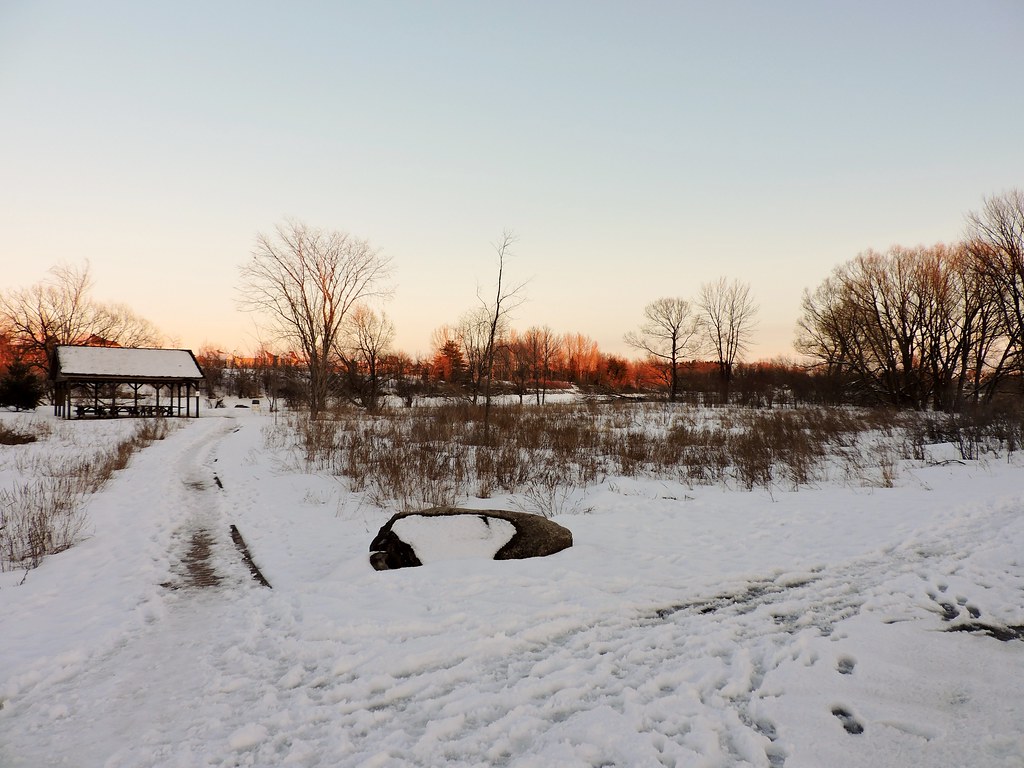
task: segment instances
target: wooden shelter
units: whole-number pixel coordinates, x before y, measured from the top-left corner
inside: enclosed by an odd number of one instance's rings
[[[51,360],[50,377],[53,383],[55,415],[65,418],[137,416],[199,416],[199,386],[203,379],[203,373],[191,350],[84,346],[56,346]]]

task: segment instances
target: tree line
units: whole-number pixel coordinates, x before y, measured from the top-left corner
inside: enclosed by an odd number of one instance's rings
[[[967,214],[967,233],[961,242],[923,247],[894,246],[882,253],[869,250],[839,266],[817,289],[804,291],[796,347],[839,387],[850,401],[953,411],[992,400],[1004,391],[1021,392],[1024,370],[1024,192],[1018,189],[985,199],[982,209]]]
[[[544,324],[517,330],[511,321],[525,294],[525,283],[508,280],[516,235],[507,231],[493,244],[496,280],[455,323],[435,328],[430,356],[415,360],[394,348],[395,325],[375,303],[390,296],[391,261],[367,241],[344,232],[316,229],[298,221],[284,221],[270,234],[258,233],[251,257],[240,267],[239,308],[258,313],[266,340],[257,365],[231,369],[230,386],[302,402],[317,414],[334,398],[345,398],[372,410],[391,392],[411,404],[417,395],[448,394],[483,402],[487,415],[492,397],[499,392],[543,403],[550,391],[571,385],[609,392],[662,392],[671,400],[771,404],[781,397],[819,403],[844,402],[951,411],[990,401],[1006,392],[1021,392],[1024,370],[1024,192],[1014,190],[984,199],[983,208],[968,214],[964,239],[956,243],[866,251],[836,267],[818,287],[804,290],[794,344],[803,360],[744,364],[755,330],[757,307],[746,283],[723,278],[700,286],[693,300],[677,296],[657,297],[645,307],[638,327],[623,337],[641,355],[638,360],[605,353],[584,333],[557,333]],[[158,330],[125,306],[93,302],[88,263],[84,268],[55,267],[39,285],[0,292],[0,357],[23,366],[34,366],[45,373],[53,348],[61,344],[158,345]],[[223,365],[210,349],[198,355],[211,380],[224,376]]]
[[[292,220],[277,227],[275,236],[260,235],[250,261],[242,267],[242,306],[266,317],[278,343],[298,348],[310,375],[309,409],[319,414],[332,391],[354,395],[363,406],[374,408],[384,390],[382,380],[391,362],[395,389],[408,403],[418,374],[423,384],[430,381],[424,366],[404,365],[402,357],[388,354],[395,330],[388,319],[362,302],[383,295],[391,263],[367,244],[344,233],[325,232]],[[517,237],[506,230],[494,245],[496,277],[491,290],[477,289],[477,306],[464,313],[455,325],[436,328],[431,370],[442,373],[438,378],[464,391],[474,402],[483,401],[483,431],[487,438],[492,394],[511,391],[523,400],[529,391],[542,404],[565,351],[568,364],[577,367],[574,383],[579,383],[584,354],[596,354],[579,335],[558,337],[546,326],[532,327],[519,334],[511,325],[512,312],[523,302],[525,283],[509,282],[507,271]],[[707,350],[713,354],[726,400],[736,361],[749,344],[756,309],[747,284],[723,280],[703,285],[695,305],[682,298],[656,300],[645,309],[646,320],[639,331],[625,335],[628,343],[648,355],[642,366],[633,368],[635,387],[650,384],[639,377],[652,371],[669,382],[669,398],[676,401],[680,391],[680,370],[685,358]],[[619,378],[631,368],[628,364],[619,366]]]

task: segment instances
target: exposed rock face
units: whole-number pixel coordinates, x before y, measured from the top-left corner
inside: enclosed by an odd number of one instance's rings
[[[526,513],[500,510],[471,510],[447,507],[437,507],[421,511],[396,514],[382,527],[370,545],[370,563],[377,570],[416,566],[435,560],[465,557],[483,557],[497,560],[530,558],[550,555],[572,546],[572,534],[568,529],[541,516]]]

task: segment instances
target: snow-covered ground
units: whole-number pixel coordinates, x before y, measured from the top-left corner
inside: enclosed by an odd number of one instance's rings
[[[0,766],[479,766],[978,766],[1024,766],[1024,640],[1001,641],[980,630],[1024,626],[1024,457],[901,467],[896,488],[825,487],[747,492],[618,477],[589,489],[581,513],[556,518],[574,532],[575,546],[549,558],[500,562],[441,558],[420,568],[377,572],[368,564],[368,544],[389,514],[346,492],[334,478],[300,474],[265,447],[262,428],[273,416],[232,409],[210,412],[142,452],[88,503],[89,539],[29,572],[0,573]],[[213,586],[196,587],[185,565],[205,539],[210,544]],[[38,445],[0,447],[0,482],[12,482],[29,451],[46,450]],[[236,525],[272,589],[254,582],[231,540],[229,526]],[[469,506],[514,508],[514,498],[470,499]],[[83,429],[119,429],[119,422],[81,423]]]

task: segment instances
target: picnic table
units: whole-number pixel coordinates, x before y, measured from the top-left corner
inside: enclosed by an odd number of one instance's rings
[[[139,406],[139,415],[148,416],[169,416],[173,415],[173,406],[167,405],[154,405],[148,404]]]
[[[76,413],[78,417],[93,416],[100,418],[115,418],[120,415],[135,416],[172,416],[174,408],[170,405],[164,405],[142,404],[137,406],[133,404],[126,404],[122,405],[76,405]]]

